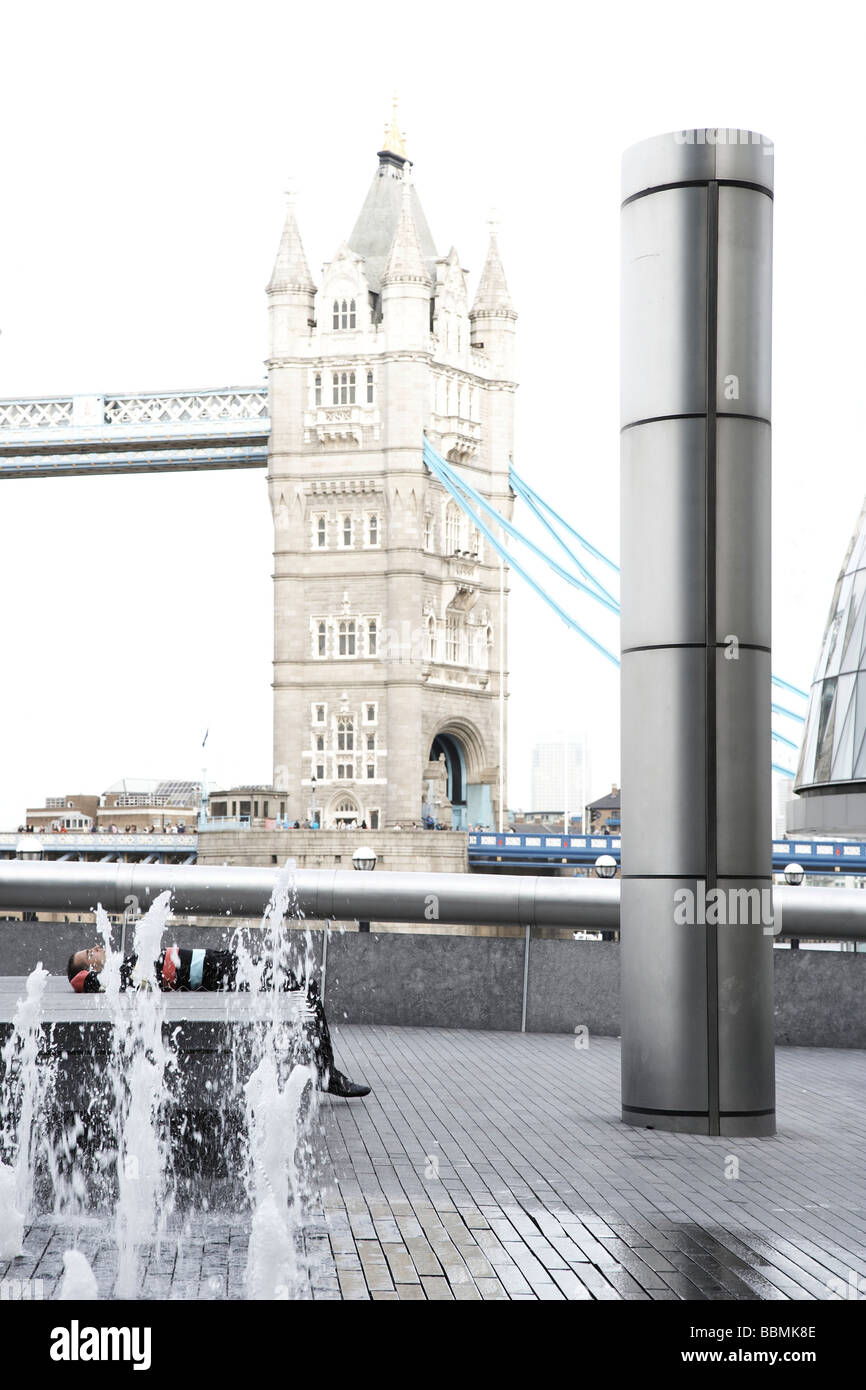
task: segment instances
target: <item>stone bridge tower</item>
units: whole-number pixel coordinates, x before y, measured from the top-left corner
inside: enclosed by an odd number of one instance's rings
[[[513,438],[515,317],[493,232],[473,306],[456,250],[438,258],[395,120],[384,142],[370,189],[351,234],[324,267],[318,290],[313,282],[291,204],[268,290],[270,415],[269,488],[275,530],[274,749],[275,785],[284,790],[291,819],[313,817],[326,826],[365,821],[371,829],[420,823],[425,814],[455,827],[497,823],[500,761],[500,651],[506,635],[500,616],[499,558],[428,471],[422,459],[423,435],[494,505],[510,517],[509,462]]]

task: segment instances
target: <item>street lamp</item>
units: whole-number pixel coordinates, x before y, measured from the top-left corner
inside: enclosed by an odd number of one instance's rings
[[[598,857],[595,862],[595,871],[597,876],[604,879],[609,879],[615,876],[617,868],[617,863],[613,856],[605,854]]]
[[[805,876],[805,872],[802,866],[796,863],[790,863],[785,867],[784,876],[786,884],[793,886],[798,886],[802,884]],[[793,937],[790,942],[790,950],[799,950],[800,944],[799,939]]]
[[[316,810],[315,805],[317,780],[314,776],[311,779],[312,798],[311,815],[311,828],[315,827],[316,823]]]
[[[603,879],[610,879],[615,876],[617,869],[617,863],[613,856],[604,853],[596,859],[594,867],[596,875]],[[615,931],[602,931],[601,936],[603,941],[613,941],[617,938]]]
[[[44,855],[43,841],[35,834],[28,834],[20,837],[16,847],[16,858],[20,860],[33,861],[43,859]]]
[[[368,846],[361,846],[354,851],[352,859],[354,869],[360,871],[373,871],[376,865],[377,857],[375,850]],[[370,921],[359,921],[359,932],[370,932]]]

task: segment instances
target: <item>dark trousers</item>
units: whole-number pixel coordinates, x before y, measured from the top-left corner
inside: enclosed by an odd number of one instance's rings
[[[334,1058],[328,1025],[316,982],[300,979],[291,971],[287,971],[282,988],[292,992],[306,990],[306,1002],[310,1016],[304,1020],[303,1031],[306,1039],[309,1043],[315,1065],[324,1086],[328,1084],[328,1075],[334,1071]],[[207,949],[204,958],[201,989],[213,991],[237,989],[238,957],[233,951]],[[264,983],[265,988],[271,987],[267,974]]]

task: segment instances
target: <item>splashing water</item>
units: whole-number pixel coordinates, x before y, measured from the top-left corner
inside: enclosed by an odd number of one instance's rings
[[[97,1280],[85,1255],[80,1250],[70,1249],[65,1252],[63,1257],[64,1273],[62,1284],[58,1297],[62,1300],[72,1300],[76,1301],[97,1300],[99,1296]]]
[[[176,1038],[166,1026],[166,1009],[155,970],[169,913],[170,894],[166,891],[137,922],[133,950],[138,959],[125,989],[122,954],[112,948],[110,919],[100,906],[96,921],[107,954],[101,976],[108,1026],[108,1052],[100,1083],[81,1095],[71,1120],[64,1116],[53,1145],[43,1117],[57,1107],[58,1056],[47,1056],[42,1037],[43,999],[48,973],[39,965],[28,978],[26,996],[17,1006],[11,1034],[2,1051],[3,1085],[0,1097],[0,1259],[19,1255],[26,1223],[34,1208],[37,1173],[46,1168],[53,1185],[55,1216],[80,1209],[95,1195],[101,1210],[114,1208],[113,1231],[119,1265],[113,1295],[131,1299],[139,1293],[144,1253],[165,1239],[178,1201],[169,1121],[177,1096]],[[238,1107],[240,1174],[252,1214],[245,1282],[249,1298],[294,1298],[301,1273],[300,1240],[312,1186],[312,1131],[317,1116],[321,1062],[315,1051],[314,1011],[301,984],[314,979],[316,965],[311,932],[290,927],[301,918],[294,885],[294,862],[283,868],[261,923],[255,958],[241,929],[232,942],[238,961],[236,988],[246,993],[248,1008],[228,1026],[232,1055],[232,1094],[225,1103]],[[65,1252],[61,1298],[96,1298],[100,1293],[84,1253],[71,1248]]]
[[[17,1207],[16,1186],[16,1175],[13,1167],[0,1161],[0,1260],[11,1260],[23,1254],[23,1241],[25,1220],[24,1215]]]
[[[48,1098],[53,1093],[57,1060],[42,1058],[42,1065],[37,1065],[43,1052],[42,1019],[43,999],[49,974],[40,962],[27,978],[25,998],[17,1003],[10,1035],[0,1054],[2,1058],[4,1081],[0,1103],[0,1163],[14,1175],[14,1181],[10,1189],[8,1176],[3,1179],[15,1212],[26,1214],[33,1206],[38,1163],[47,1159],[50,1148],[46,1126],[36,1121],[44,1114]]]
[[[310,1137],[318,1106],[318,1073],[312,1045],[306,1033],[313,1016],[302,991],[294,986],[311,979],[314,963],[310,930],[302,937],[287,926],[287,916],[300,917],[294,883],[294,861],[289,861],[280,873],[261,925],[261,959],[254,961],[242,933],[236,933],[234,947],[239,960],[238,987],[253,991],[250,1013],[256,1024],[246,1034],[247,1064],[252,1071],[244,1088],[247,1143],[245,1185],[253,1212],[247,1264],[247,1295],[254,1299],[290,1298],[296,1289],[298,1276],[296,1238],[303,1226],[305,1201],[309,1194]],[[304,947],[301,961],[292,960],[302,941]],[[235,1029],[234,1044],[241,1042]]]
[[[170,892],[162,893],[136,925],[133,951],[137,958],[128,991],[122,991],[120,954],[112,950],[109,919],[100,906],[96,918],[106,949],[106,961],[101,976],[111,1023],[111,1043],[107,1069],[113,1105],[112,1127],[116,1142],[116,1183],[115,1233],[118,1253],[117,1293],[120,1298],[133,1298],[138,1290],[140,1253],[147,1242],[161,1242],[174,1207],[174,1187],[167,1105],[167,1082],[177,1063],[172,1038],[164,1036],[165,1005],[156,980],[155,968],[170,907]]]

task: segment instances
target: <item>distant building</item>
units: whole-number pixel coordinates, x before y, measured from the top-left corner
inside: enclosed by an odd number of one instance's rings
[[[28,829],[32,827],[36,831],[64,830],[82,832],[90,831],[95,826],[101,798],[97,795],[85,794],[69,794],[64,796],[47,797],[43,807],[28,808],[25,813],[25,823]]]
[[[201,783],[188,781],[145,779],[121,779],[101,795],[81,794],[47,798],[44,806],[27,808],[26,825],[37,831],[108,831],[112,829],[140,832],[153,828],[158,831],[179,826],[194,829],[201,804]]]
[[[618,785],[613,785],[610,793],[588,804],[587,808],[588,824],[587,833],[594,835],[619,836],[621,832],[621,793]]]
[[[517,833],[531,833],[537,829],[562,834],[565,829],[565,812],[561,810],[527,811],[516,810],[508,813],[508,824]],[[582,834],[582,817],[579,811],[575,810],[570,815],[567,834]]]
[[[562,826],[564,811],[582,813],[589,785],[589,767],[585,741],[565,740],[551,740],[536,744],[531,754],[531,806],[536,807],[563,807],[563,813],[559,813],[559,825]]]
[[[209,822],[239,822],[266,828],[273,828],[277,821],[284,819],[286,812],[286,794],[272,786],[260,785],[244,785],[211,792],[208,798],[207,814]]]

